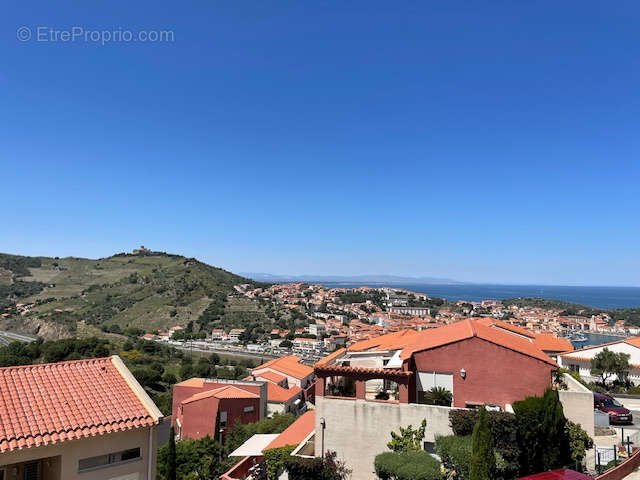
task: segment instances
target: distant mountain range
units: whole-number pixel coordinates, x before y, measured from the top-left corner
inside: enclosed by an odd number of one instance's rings
[[[390,275],[356,275],[352,276],[330,275],[312,275],[308,274],[300,275],[292,275],[261,273],[241,273],[240,275],[250,278],[257,281],[274,283],[291,282],[324,283],[337,283],[350,284],[375,285],[379,284],[384,285],[430,285],[439,284],[460,285],[465,283],[454,280],[434,277],[409,277]]]

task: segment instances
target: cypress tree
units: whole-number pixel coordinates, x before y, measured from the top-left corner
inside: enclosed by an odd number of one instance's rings
[[[541,432],[545,447],[542,453],[542,471],[553,470],[561,467],[570,460],[567,457],[568,450],[567,446],[568,442],[565,431],[566,419],[563,412],[563,408],[558,395],[557,391],[548,389],[543,396],[542,419],[542,427]]]
[[[492,480],[495,467],[495,458],[493,440],[488,422],[488,416],[484,406],[479,413],[478,419],[474,427],[472,437],[472,456],[470,464],[470,480]]]
[[[175,432],[173,427],[171,427],[170,431],[169,446],[168,459],[167,480],[176,480],[177,476],[176,454]]]

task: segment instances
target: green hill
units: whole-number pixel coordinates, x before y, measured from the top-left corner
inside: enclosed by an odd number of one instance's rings
[[[145,251],[139,254],[119,254],[103,259],[28,257],[0,254],[0,329],[35,333],[48,338],[60,338],[72,336],[84,336],[101,332],[119,333],[127,329],[137,328],[146,331],[162,330],[174,325],[191,326],[195,332],[218,325],[239,324],[254,322],[263,323],[270,320],[259,303],[245,305],[247,299],[234,295],[234,285],[254,282],[219,268],[213,267],[192,258],[158,252]]]

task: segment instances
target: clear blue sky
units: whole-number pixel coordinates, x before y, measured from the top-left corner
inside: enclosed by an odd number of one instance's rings
[[[428,275],[480,282],[612,285],[640,285],[640,4],[636,1],[482,2],[140,1],[30,1],[5,3],[0,20],[0,154],[2,187],[0,251],[22,254],[101,257],[142,245],[199,258],[234,271],[283,273]],[[35,41],[37,26],[61,30],[172,30],[174,42]],[[33,31],[30,41],[19,41],[16,30],[24,25]]]

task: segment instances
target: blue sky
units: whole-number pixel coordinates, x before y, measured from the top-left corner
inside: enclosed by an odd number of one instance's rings
[[[232,270],[275,273],[427,275],[479,282],[611,285],[640,285],[640,94],[640,6],[636,1],[603,2],[303,2],[299,1],[85,2],[24,1],[5,4],[0,21],[0,160],[2,184],[0,251],[22,254],[99,257],[145,245],[198,258]],[[57,41],[36,41],[37,28],[71,31],[173,31],[173,42]],[[32,32],[31,40],[19,41],[16,30],[24,26]]]

